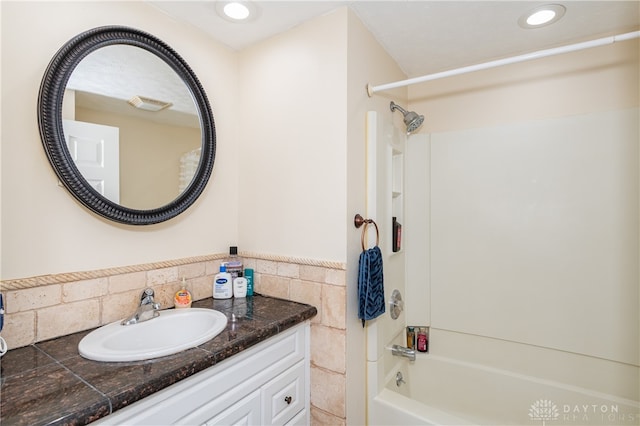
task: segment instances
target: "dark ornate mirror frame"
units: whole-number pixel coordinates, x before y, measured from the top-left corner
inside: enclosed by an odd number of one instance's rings
[[[180,214],[193,204],[203,191],[211,175],[215,158],[216,142],[215,128],[211,108],[204,90],[196,76],[187,63],[171,48],[163,42],[150,34],[131,28],[119,26],[107,26],[93,29],[78,35],[65,44],[55,55],[47,67],[41,85],[38,98],[38,121],[42,142],[50,163],[61,182],[79,202],[102,217],[121,223],[133,225],[147,225],[166,221]],[[149,210],[138,210],[125,207],[111,201],[97,192],[85,179],[79,171],[69,153],[64,136],[62,122],[62,105],[65,89],[72,72],[82,59],[92,52],[100,48],[118,44],[126,44],[144,49],[163,59],[183,80],[191,92],[199,114],[202,136],[202,144],[200,162],[191,184],[172,202],[161,207]]]

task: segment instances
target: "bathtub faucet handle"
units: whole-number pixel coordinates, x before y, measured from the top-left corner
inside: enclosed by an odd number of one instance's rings
[[[395,320],[399,317],[401,313],[404,309],[404,303],[400,292],[398,289],[394,289],[392,293],[391,300],[389,300],[390,312],[391,318]]]

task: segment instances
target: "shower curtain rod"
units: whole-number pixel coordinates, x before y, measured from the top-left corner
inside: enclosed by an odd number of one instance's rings
[[[564,46],[542,50],[530,53],[497,60],[436,73],[385,84],[374,86],[367,84],[367,92],[370,98],[376,92],[397,88],[424,82],[467,73],[525,61],[591,48],[640,37],[640,31],[626,33]]]

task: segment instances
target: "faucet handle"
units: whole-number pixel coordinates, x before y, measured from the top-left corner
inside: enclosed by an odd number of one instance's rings
[[[389,300],[390,312],[391,318],[395,320],[399,317],[401,313],[404,309],[404,302],[401,294],[398,289],[394,289],[392,293],[391,300]]]
[[[156,303],[154,301],[154,296],[155,294],[153,289],[149,287],[144,289],[140,297],[140,305],[152,304]]]

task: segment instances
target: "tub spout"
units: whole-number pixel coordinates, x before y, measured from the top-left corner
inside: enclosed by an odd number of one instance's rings
[[[392,355],[397,356],[405,357],[412,361],[415,361],[416,357],[416,355],[415,350],[405,347],[397,345],[393,345],[391,349]]]

